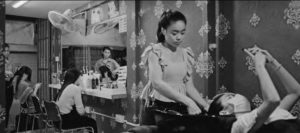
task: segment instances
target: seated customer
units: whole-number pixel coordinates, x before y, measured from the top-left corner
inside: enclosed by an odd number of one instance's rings
[[[32,95],[33,95],[34,90],[31,84],[31,77],[32,71],[29,67],[25,66],[22,66],[17,70],[12,79],[13,91],[13,100],[11,106],[9,110],[9,115],[8,122],[7,131],[11,131],[15,129],[15,123],[16,125],[15,119],[16,121],[16,116],[20,114],[21,112],[21,104],[27,103],[28,97]]]
[[[254,59],[256,69],[261,86],[262,94],[264,101],[258,108],[251,111],[249,102],[244,96],[237,94],[231,93],[227,93],[221,94],[216,96],[210,106],[208,113],[214,115],[230,115],[235,116],[237,120],[232,123],[231,129],[231,133],[246,133],[251,132],[262,133],[266,132],[287,133],[300,133],[300,121],[293,116],[289,112],[293,106],[299,98],[300,92],[300,86],[298,82],[294,79],[288,71],[284,68],[266,51],[259,48],[252,48],[245,51]],[[270,77],[265,67],[266,60],[275,73],[279,78],[283,85],[287,90],[288,94],[280,101],[280,98]]]
[[[81,73],[76,69],[69,69],[65,74],[64,78],[64,82],[58,94],[57,100],[56,104],[58,105],[62,118],[62,127],[63,129],[67,129],[81,127],[85,127],[89,126],[93,128],[95,132],[96,133],[97,133],[97,128],[96,121],[93,119],[83,115],[86,113],[82,102],[81,91],[82,89],[78,86],[80,83],[82,79],[81,78]]]

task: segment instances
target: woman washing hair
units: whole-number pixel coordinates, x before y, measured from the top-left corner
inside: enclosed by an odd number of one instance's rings
[[[243,96],[239,94],[229,93],[224,93],[216,96],[210,106],[208,113],[212,115],[231,115],[236,117],[236,121],[232,122],[231,133],[244,133],[251,132],[262,133],[266,132],[287,133],[296,133],[300,132],[300,121],[293,116],[289,112],[295,103],[299,99],[300,93],[300,85],[285,68],[266,51],[256,47],[244,51],[246,51],[254,60],[256,69],[261,87],[262,94],[264,102],[258,108],[251,111],[249,101]],[[279,78],[282,83],[286,89],[288,93],[281,101],[279,96],[273,83],[265,67],[266,61],[270,68],[274,70],[275,73]]]
[[[117,73],[119,70],[120,65],[113,59],[111,57],[111,52],[112,50],[108,47],[104,47],[103,50],[103,59],[100,59],[96,62],[95,67],[95,71],[99,72],[100,73],[101,73],[100,68],[101,66],[105,66],[109,68],[111,72],[113,77],[117,76]]]
[[[57,96],[57,100],[56,104],[58,105],[62,118],[62,129],[66,129],[89,126],[93,128],[95,132],[96,133],[97,133],[97,128],[96,121],[93,119],[83,115],[86,113],[82,102],[81,89],[78,85],[82,82],[81,75],[81,74],[78,69],[73,68],[75,69],[68,69],[64,77],[64,82]]]
[[[162,15],[158,24],[157,35],[158,40],[156,44],[152,44],[148,47],[147,47],[142,55],[142,61],[140,65],[145,66],[149,74],[149,81],[146,88],[149,88],[143,90],[142,95],[147,97],[151,97],[151,101],[146,101],[147,105],[143,114],[141,124],[148,125],[152,125],[156,123],[162,119],[158,117],[152,112],[153,108],[149,108],[148,106],[154,107],[159,110],[172,110],[182,114],[197,114],[201,113],[201,108],[206,108],[209,106],[206,102],[201,96],[194,86],[193,81],[192,75],[193,71],[192,67],[194,62],[193,51],[189,48],[182,48],[180,45],[183,41],[185,34],[187,21],[184,15],[180,11],[166,10]]]

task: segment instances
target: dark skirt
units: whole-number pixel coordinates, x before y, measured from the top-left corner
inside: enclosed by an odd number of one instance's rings
[[[142,107],[141,111],[142,111],[140,124],[143,125],[155,125],[159,122],[163,120],[170,119],[174,116],[172,115],[165,115],[168,114],[180,115],[184,115],[188,114],[187,108],[188,107],[184,105],[179,103],[171,102],[164,102],[159,100],[155,100],[150,102],[150,106],[148,107]],[[142,103],[144,106],[145,101],[143,101]]]
[[[13,101],[13,94],[14,96],[13,91],[13,87],[8,80],[7,82],[6,80],[5,85],[5,91],[6,103],[5,107],[6,111],[6,126],[8,125],[8,121],[10,109]]]
[[[95,120],[91,118],[86,116],[82,116],[77,113],[79,112],[77,112],[75,107],[73,107],[72,111],[68,114],[61,115],[62,119],[62,129],[69,129],[83,127],[91,127],[93,128],[95,133],[97,133],[97,125]],[[59,126],[57,122],[56,124],[58,126]]]

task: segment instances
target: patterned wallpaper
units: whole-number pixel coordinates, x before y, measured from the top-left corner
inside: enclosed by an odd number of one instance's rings
[[[208,2],[200,0],[188,1],[179,0],[173,1],[130,1],[120,0],[118,4],[120,12],[127,14],[127,39],[126,43],[127,49],[127,64],[128,68],[127,89],[128,94],[126,99],[109,101],[101,99],[95,99],[88,103],[100,106],[96,110],[107,114],[113,116],[117,113],[124,114],[127,121],[131,123],[139,123],[139,113],[140,103],[139,96],[148,78],[143,69],[138,65],[140,61],[140,56],[145,47],[152,43],[156,43],[156,31],[159,17],[165,9],[173,9],[181,11],[187,17],[187,29],[186,36],[183,47],[190,46],[195,54],[196,65],[194,67],[194,82],[197,89],[206,97],[209,93],[208,89],[215,89],[210,87],[209,81],[216,76],[216,69],[219,76],[219,88],[216,93],[231,91],[246,95],[251,101],[254,107],[260,105],[262,101],[258,83],[255,76],[255,71],[253,67],[253,61],[240,50],[246,47],[251,47],[255,44],[270,51],[295,77],[300,82],[300,75],[296,75],[300,70],[300,57],[299,36],[300,18],[299,13],[300,2],[296,1],[276,1],[272,2],[260,1],[245,1],[223,2],[219,3],[220,10],[219,14],[215,19],[216,25],[212,25],[208,22],[207,9]],[[93,116],[97,120],[100,133],[118,132],[127,130],[131,125],[124,123],[119,123],[106,117]],[[218,38],[219,44],[209,44],[208,34],[215,31],[214,35]],[[300,103],[298,102],[293,111],[295,115],[299,114]],[[282,85],[278,84],[277,79],[274,79],[275,83],[278,88],[282,88]],[[279,89],[281,96],[286,93],[283,89]],[[218,48],[218,53],[211,52],[213,48]],[[3,6],[0,6],[0,13],[4,13]],[[217,62],[215,59],[215,55],[219,55]],[[0,111],[4,108],[0,105]],[[272,72],[270,76],[275,76]],[[4,94],[3,89],[0,94]],[[0,31],[3,27],[1,24]],[[1,74],[0,78],[4,78]]]
[[[252,59],[243,52],[242,48],[252,47],[256,45],[268,50],[296,79],[296,80],[300,82],[300,74],[296,74],[300,72],[300,64],[299,62],[300,58],[299,35],[300,31],[299,29],[300,23],[299,19],[300,17],[299,13],[300,1],[274,1],[270,2],[266,1],[245,1],[223,2],[218,3],[220,8],[219,18],[223,21],[218,28],[226,35],[219,39],[219,58],[219,62],[223,59],[225,59],[229,65],[219,71],[220,75],[220,87],[219,91],[224,91],[224,88],[227,88],[226,91],[231,91],[245,95],[250,99],[254,107],[259,106],[262,102],[259,83],[256,76],[254,65]],[[286,93],[283,87],[278,80],[271,70],[270,73],[276,87],[282,98]],[[299,101],[294,107],[292,113],[299,116]]]

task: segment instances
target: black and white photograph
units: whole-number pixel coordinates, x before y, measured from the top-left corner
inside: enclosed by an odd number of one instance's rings
[[[300,133],[300,1],[294,0],[230,0],[226,1],[216,0],[97,0],[69,1],[55,0],[51,1],[39,0],[2,0],[0,4],[0,132],[7,133]]]

